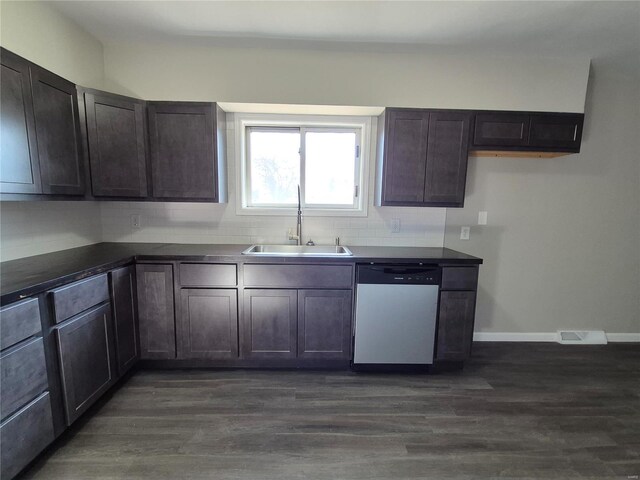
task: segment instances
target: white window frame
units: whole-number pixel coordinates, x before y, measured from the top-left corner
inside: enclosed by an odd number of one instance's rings
[[[274,114],[235,113],[234,128],[235,132],[236,168],[236,214],[241,215],[277,215],[284,216],[297,215],[297,205],[286,206],[270,205],[251,205],[250,194],[250,183],[248,163],[248,129],[252,128],[269,130],[269,128],[295,128],[300,130],[301,142],[304,143],[304,133],[311,131],[336,131],[355,130],[359,138],[359,154],[356,160],[356,172],[354,188],[357,188],[357,195],[354,200],[354,204],[350,206],[322,205],[314,204],[304,205],[304,159],[301,154],[301,187],[303,202],[302,208],[305,216],[367,216],[369,172],[369,162],[371,147],[371,117],[355,116],[298,115]]]

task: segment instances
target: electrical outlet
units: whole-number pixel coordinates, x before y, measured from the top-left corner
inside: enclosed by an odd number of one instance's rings
[[[463,240],[469,240],[470,236],[470,227],[468,226],[462,226],[461,228],[460,239]]]
[[[394,233],[399,233],[401,230],[401,223],[400,218],[393,218],[391,224],[391,232]]]
[[[135,229],[139,229],[141,225],[141,218],[140,214],[132,214],[131,217],[131,227]]]
[[[486,211],[479,211],[478,218],[478,225],[487,225],[488,219],[488,212]]]

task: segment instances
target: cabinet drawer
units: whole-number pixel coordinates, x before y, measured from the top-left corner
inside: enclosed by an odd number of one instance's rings
[[[244,284],[251,287],[296,288],[352,288],[352,265],[270,265],[256,264],[244,266]]]
[[[48,388],[48,384],[45,360],[44,346],[42,338],[35,338],[23,344],[4,352],[0,358],[0,416],[4,418],[12,413]]]
[[[4,479],[9,479],[13,477],[41,452],[44,448],[54,440],[53,425],[49,393],[47,391],[0,425],[1,461],[1,469],[0,476]]]
[[[55,315],[55,322],[59,323],[73,316],[109,299],[108,283],[106,274],[102,274],[88,279],[77,282],[71,284],[51,291]]]
[[[37,297],[9,305],[0,310],[0,349],[5,349],[31,336],[41,332],[41,325],[39,305]]]
[[[206,264],[184,263],[179,266],[180,284],[184,287],[203,287],[226,286],[235,286],[237,283],[237,269],[236,265],[224,264]]]
[[[474,267],[446,267],[442,269],[442,284],[441,288],[444,290],[477,290],[478,268]]]

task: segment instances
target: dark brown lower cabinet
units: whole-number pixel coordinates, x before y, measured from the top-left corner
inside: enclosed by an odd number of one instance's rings
[[[172,265],[166,264],[137,264],[136,269],[136,275],[138,299],[138,307],[140,335],[140,359],[176,359],[176,348],[173,270]]]
[[[298,290],[298,357],[302,358],[350,360],[352,290]]]
[[[113,357],[110,326],[111,318],[111,309],[109,304],[102,304],[87,311],[55,327],[59,357],[67,424],[70,425],[114,383],[115,377],[113,370]]]
[[[296,357],[297,351],[296,345],[297,315],[297,290],[281,289],[245,289],[244,294],[244,322],[243,353],[246,358],[257,359],[291,359]]]
[[[3,419],[30,401],[48,388],[48,382],[43,341],[41,337],[35,337],[3,352],[0,358],[0,414]]]
[[[476,291],[441,291],[439,312],[437,348],[436,359],[448,361],[463,361],[469,358],[473,337]]]
[[[181,326],[179,358],[192,359],[200,358],[207,359],[232,359],[238,357],[238,322],[237,289],[181,289]]]
[[[53,422],[49,392],[44,392],[13,415],[2,422],[0,429],[0,478],[8,480],[14,477],[48,445],[54,440]]]
[[[133,366],[139,357],[137,310],[135,274],[135,269],[132,265],[109,272],[109,284],[112,304],[115,333],[115,344],[118,376],[121,376]]]

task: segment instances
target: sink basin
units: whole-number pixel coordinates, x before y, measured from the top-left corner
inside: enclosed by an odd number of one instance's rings
[[[242,252],[243,255],[282,256],[353,256],[352,252],[345,246],[326,246],[286,245],[254,245]]]

